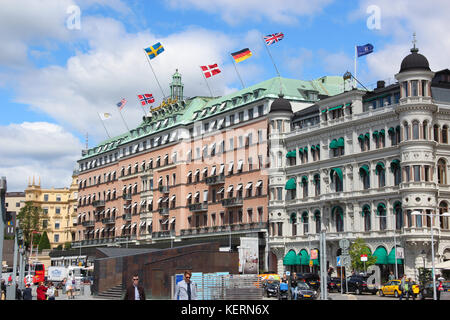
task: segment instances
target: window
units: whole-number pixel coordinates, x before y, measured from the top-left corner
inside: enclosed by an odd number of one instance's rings
[[[50,195],[46,194],[44,196],[44,201],[47,202],[49,201],[49,196]]]
[[[259,117],[263,116],[263,105],[259,105],[261,106],[258,106],[258,115]]]
[[[409,129],[408,123],[406,121],[404,124],[404,139],[405,141],[410,140]]]
[[[57,202],[61,202],[61,196],[60,195],[56,195],[56,200]]]
[[[57,243],[59,242],[59,234],[55,234],[54,237],[54,242]]]
[[[60,207],[56,207],[55,209],[55,213],[58,214],[62,213],[61,212],[61,208]]]
[[[309,219],[307,211],[306,213],[305,211],[302,215],[303,228],[303,232],[304,234],[308,234],[309,232]]]
[[[410,182],[410,168],[409,166],[405,166],[404,168],[405,178],[405,182]]]
[[[415,165],[413,166],[414,178],[414,182],[419,182],[421,181],[420,177],[420,173],[421,167],[417,165]]]
[[[55,229],[58,230],[60,229],[60,223],[61,222],[57,221],[55,223]]]
[[[254,116],[253,109],[249,109],[248,112],[248,116],[249,120],[252,120]]]
[[[230,115],[230,125],[234,125],[235,123],[235,116],[234,115]]]
[[[444,125],[442,131],[442,143],[448,144],[448,126],[446,125]]]
[[[418,93],[418,82],[417,80],[413,80],[412,82],[411,80],[411,90],[412,88],[411,96],[416,96],[420,95]]]
[[[407,97],[409,96],[408,89],[408,82],[404,82],[403,81],[402,86],[403,97]]]
[[[446,166],[447,168],[446,162],[444,159],[440,159],[438,162],[438,184],[445,185],[447,184],[446,171],[447,171]]]
[[[414,121],[413,124],[413,138],[414,140],[418,140],[419,138],[419,123],[416,121]]]
[[[426,80],[422,80],[421,83],[421,94],[423,97],[427,96],[427,82]]]
[[[238,116],[239,120],[239,122],[243,122],[244,120],[244,112],[242,111],[243,112],[239,112]]]
[[[43,220],[42,223],[43,229],[47,229],[48,227],[48,221],[47,220]]]
[[[366,231],[370,231],[371,229],[371,215],[370,206],[366,205],[363,208],[362,212],[364,219],[364,230]]]
[[[321,218],[320,211],[316,211],[314,215],[316,228],[316,232],[318,235],[321,231]]]
[[[386,230],[387,226],[386,222],[387,220],[386,213],[386,209],[385,205],[380,203],[377,208],[378,216],[379,216],[380,230]]]

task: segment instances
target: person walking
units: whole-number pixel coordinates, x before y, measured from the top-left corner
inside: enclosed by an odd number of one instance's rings
[[[37,300],[39,301],[46,300],[46,293],[48,289],[47,288],[44,284],[43,282],[40,282],[37,289]]]
[[[174,300],[197,300],[197,287],[195,283],[191,281],[191,279],[192,273],[189,271],[185,271],[184,275],[184,279],[177,284],[176,289],[174,296]]]
[[[291,278],[290,284],[291,288],[291,300],[297,300],[298,291],[297,290],[297,285],[298,281],[297,277],[296,272],[293,272],[293,274]]]
[[[55,298],[55,288],[52,282],[49,282],[46,293],[47,297],[48,297],[47,300],[53,300],[54,302]]]
[[[416,295],[416,293],[415,295],[413,287],[415,284],[410,277],[409,279],[408,277],[408,297],[411,297],[413,301],[414,299],[415,301]]]
[[[406,287],[405,286],[407,281],[406,279],[406,275],[403,275],[403,276],[400,283],[400,288],[399,288],[401,292],[400,295],[399,300],[401,301],[403,298],[406,292],[405,291]]]
[[[143,287],[139,285],[139,277],[136,273],[132,278],[132,285],[128,286],[128,287],[125,294],[124,300],[146,300],[145,291]]]
[[[16,285],[16,290],[15,299],[18,300],[22,300],[23,296],[22,298],[22,292],[19,288],[19,284],[17,282]]]
[[[65,288],[67,295],[68,299],[73,299],[73,289],[72,280],[70,279],[66,279],[66,283]]]
[[[436,296],[437,294],[437,300],[440,300],[441,293],[444,289],[443,288],[443,284],[441,279],[439,279],[439,283],[437,285]]]
[[[22,293],[23,299],[24,300],[32,300],[32,290],[30,286],[30,284],[26,284],[26,288],[24,289],[23,290],[23,295]]]

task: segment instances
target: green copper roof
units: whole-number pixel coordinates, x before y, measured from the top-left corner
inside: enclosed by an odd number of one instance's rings
[[[310,81],[299,80],[276,77],[243,89],[231,94],[220,97],[213,98],[209,97],[196,97],[177,102],[157,111],[152,113],[152,120],[144,120],[140,125],[129,132],[102,142],[96,147],[89,150],[82,158],[82,160],[96,156],[116,148],[121,145],[140,139],[143,137],[169,130],[178,126],[188,125],[196,121],[205,119],[240,107],[250,103],[267,99],[274,99],[278,98],[281,89],[285,99],[293,101],[317,102],[310,100],[309,92],[315,92],[319,95],[323,95],[332,96],[343,92],[343,81],[342,77],[332,76],[327,76],[322,78]]]

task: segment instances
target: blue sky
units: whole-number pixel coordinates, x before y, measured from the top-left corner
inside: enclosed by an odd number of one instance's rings
[[[167,50],[152,63],[166,92],[172,74],[179,68],[185,84],[186,96],[209,95],[198,67],[201,64],[219,63],[223,73],[209,81],[216,95],[226,94],[241,88],[228,53],[249,47],[254,54],[252,58],[238,65],[247,87],[277,75],[260,38],[265,34],[284,32],[285,39],[269,48],[283,77],[310,80],[326,75],[343,75],[347,70],[353,73],[354,45],[374,44],[376,50],[373,54],[358,59],[358,79],[370,88],[380,79],[392,81],[403,57],[407,55],[411,44],[413,31],[417,33],[419,49],[429,58],[433,71],[448,68],[450,43],[438,39],[440,30],[446,30],[450,4],[443,0],[435,0],[429,5],[401,0],[394,2],[386,0],[318,1],[294,0],[272,1],[196,0],[139,1],[135,0],[3,0],[0,15],[0,39],[6,46],[0,53],[0,135],[3,152],[0,174],[11,177],[13,188],[22,189],[27,177],[31,175],[52,176],[42,180],[56,186],[67,184],[67,178],[61,178],[72,170],[84,144],[86,133],[90,136],[90,148],[105,138],[105,133],[97,117],[96,112],[112,112],[113,120],[106,125],[113,135],[122,133],[124,129],[114,106],[123,96],[129,100],[123,114],[130,127],[138,125],[143,113],[138,104],[136,95],[140,93],[153,93],[159,102],[162,97],[141,49],[160,41]],[[41,149],[66,150],[53,154],[48,151],[48,157],[59,156],[58,166],[61,176],[54,175],[55,169],[32,152],[26,152],[26,156],[8,156],[11,145],[21,144],[28,140],[31,145],[22,145],[27,150]],[[80,30],[69,30],[66,23],[70,15],[67,11],[73,5],[81,9]],[[379,12],[380,28],[368,28],[373,12],[366,12],[373,5]],[[56,132],[72,141],[71,149],[66,149],[66,142],[55,137]],[[37,129],[42,141],[34,141]]]

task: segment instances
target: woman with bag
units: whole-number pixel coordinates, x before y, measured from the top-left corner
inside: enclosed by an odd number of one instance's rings
[[[46,294],[47,296],[47,300],[55,300],[55,287],[54,287],[52,282],[51,281],[48,285]]]
[[[65,286],[68,299],[73,299],[73,291],[72,280],[68,279],[66,281],[66,286]]]

